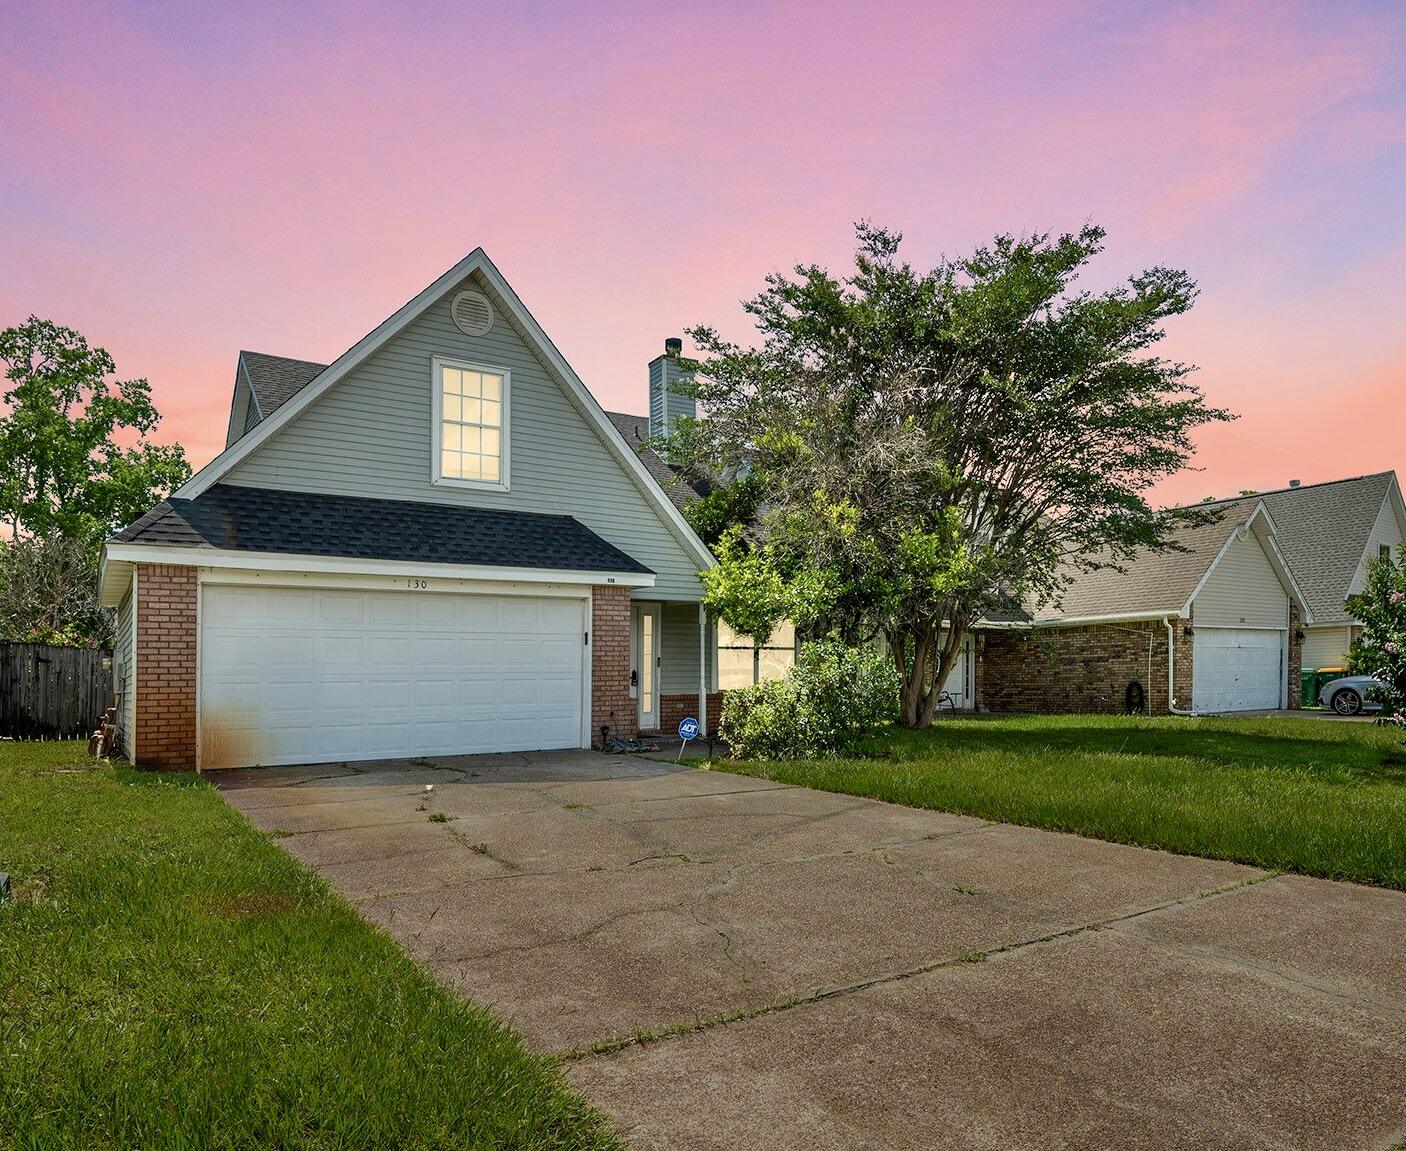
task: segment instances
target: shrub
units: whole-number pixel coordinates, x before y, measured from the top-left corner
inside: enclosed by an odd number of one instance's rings
[[[1381,702],[1394,717],[1400,717],[1406,708],[1406,562],[1394,563],[1389,557],[1368,562],[1364,591],[1348,600],[1349,611],[1362,623],[1362,632],[1349,653],[1349,669],[1353,674],[1371,675],[1388,685]]]
[[[891,660],[871,648],[851,648],[837,641],[828,640],[804,645],[795,664],[783,678],[726,693],[720,730],[736,758],[788,759],[817,757],[845,751],[878,728],[892,722],[897,713],[899,698],[899,676]]]

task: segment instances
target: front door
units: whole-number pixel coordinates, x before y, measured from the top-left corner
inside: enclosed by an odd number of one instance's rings
[[[634,611],[634,677],[639,710],[638,717],[639,729],[645,731],[657,730],[660,722],[659,701],[659,688],[661,604],[635,604]]]

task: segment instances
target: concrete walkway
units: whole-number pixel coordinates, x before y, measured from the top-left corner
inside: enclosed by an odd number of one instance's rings
[[[642,1148],[962,1148],[1386,1149],[1406,1138],[1406,895],[1261,871],[642,760],[581,753],[542,754],[221,773],[216,779],[227,800],[322,874],[451,988],[491,1006],[537,1048],[564,1054],[568,1078]]]

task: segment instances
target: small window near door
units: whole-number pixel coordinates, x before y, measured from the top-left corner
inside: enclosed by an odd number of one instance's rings
[[[436,484],[508,490],[508,412],[510,373],[505,369],[437,358],[433,360],[433,480]]]

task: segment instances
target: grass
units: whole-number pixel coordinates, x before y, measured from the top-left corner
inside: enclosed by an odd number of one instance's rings
[[[0,744],[0,869],[11,872],[16,895],[0,907],[0,1147],[49,1151],[62,1148],[239,1149],[616,1148],[617,1142],[600,1117],[567,1089],[548,1058],[531,1053],[489,1013],[444,991],[324,885],[193,776],[148,775],[88,762],[79,743]]]
[[[1007,718],[941,718],[929,732],[893,730],[867,744],[857,757],[825,761],[726,763],[725,770],[828,790],[1189,854],[1242,862],[1265,868],[1406,889],[1406,743],[1395,729],[1306,718],[1207,719],[1060,716]]]

